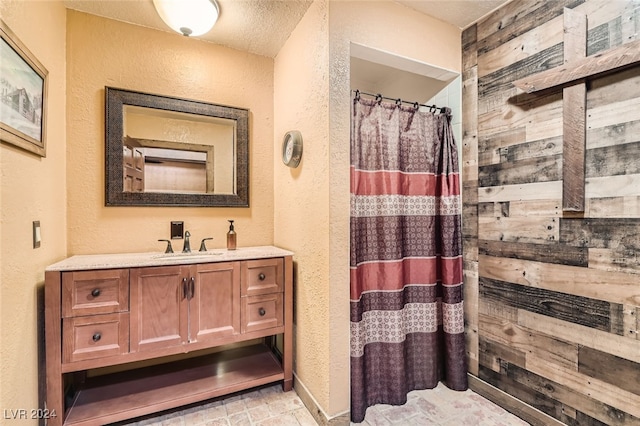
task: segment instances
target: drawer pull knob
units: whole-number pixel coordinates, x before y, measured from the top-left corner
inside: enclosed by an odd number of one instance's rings
[[[266,313],[265,309],[261,307],[258,312],[260,316],[264,316]]]
[[[97,332],[99,333],[95,333],[92,337],[92,339],[94,342],[98,342],[101,338],[101,333]]]
[[[264,281],[266,277],[264,273],[260,273],[258,277],[260,281]]]
[[[96,288],[92,290],[91,294],[93,297],[97,297],[100,296],[101,292],[102,291],[98,288]]]

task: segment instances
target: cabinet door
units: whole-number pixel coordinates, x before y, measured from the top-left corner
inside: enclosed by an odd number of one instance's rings
[[[130,274],[130,352],[160,349],[180,345],[188,341],[188,290],[189,268],[181,266],[133,268]]]
[[[190,303],[190,340],[200,342],[214,340],[218,338],[240,334],[240,267],[238,262],[226,262],[222,263],[202,264],[194,265],[194,289]]]

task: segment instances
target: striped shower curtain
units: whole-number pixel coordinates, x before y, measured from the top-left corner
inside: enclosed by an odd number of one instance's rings
[[[434,388],[441,379],[453,390],[465,390],[467,386],[463,309],[460,193],[457,151],[450,124],[450,110],[437,114],[401,104],[356,97],[353,103],[351,142],[351,253],[350,264],[351,344],[351,421],[361,423],[368,407],[378,403],[404,405],[411,390]]]

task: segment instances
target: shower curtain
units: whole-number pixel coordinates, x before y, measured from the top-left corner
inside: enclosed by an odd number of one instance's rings
[[[351,256],[350,261],[351,337],[351,421],[358,423],[364,419],[367,407],[377,404],[403,405],[407,400],[407,393],[413,390],[435,388],[441,379],[453,390],[465,390],[467,386],[463,309],[460,193],[457,151],[450,124],[450,109],[438,114],[402,104],[361,98],[357,94],[353,104],[351,139]]]

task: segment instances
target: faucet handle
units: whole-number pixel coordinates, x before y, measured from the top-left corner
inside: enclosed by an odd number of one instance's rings
[[[187,230],[184,235],[184,241],[182,253],[189,253],[191,252],[190,241],[190,237],[191,235],[189,231]]]
[[[211,237],[207,238],[202,239],[201,244],[199,250],[200,252],[204,252],[207,251],[206,244],[205,246],[205,241],[214,239]]]
[[[163,239],[159,239],[158,241],[163,242],[167,242],[167,246],[165,252],[166,253],[173,253],[172,245],[170,240]]]

